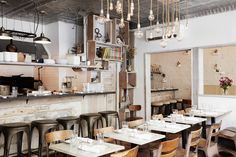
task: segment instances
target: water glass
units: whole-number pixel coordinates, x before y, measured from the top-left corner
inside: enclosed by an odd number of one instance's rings
[[[79,131],[79,125],[78,124],[74,124],[74,128],[73,131],[74,137],[78,137]]]
[[[171,121],[172,123],[176,123],[176,118],[177,114],[171,114]]]
[[[104,137],[103,133],[99,133],[95,136],[97,137],[97,141],[100,143],[102,143],[104,141]]]
[[[122,124],[122,130],[123,128],[126,129],[128,128],[128,122],[127,121],[123,121]]]
[[[143,130],[144,132],[148,132],[149,131],[148,124],[146,122],[143,126]]]

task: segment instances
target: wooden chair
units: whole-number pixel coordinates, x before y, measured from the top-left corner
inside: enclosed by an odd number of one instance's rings
[[[154,115],[152,116],[152,120],[163,120],[163,115],[161,114],[156,114],[158,115]]]
[[[180,114],[184,115],[185,114],[185,110],[180,110],[179,109],[178,114]]]
[[[201,136],[202,128],[202,127],[200,129],[193,131],[192,130],[190,134],[189,135],[188,140],[186,145],[186,149],[179,148],[177,151],[177,157],[197,157],[198,144],[199,144]],[[190,148],[192,148],[190,147],[195,148],[195,151],[194,152],[190,152]]]
[[[185,113],[190,113],[192,109],[193,108],[186,108],[185,111]]]
[[[131,128],[136,128],[138,126],[143,124],[144,122],[144,120],[142,119],[137,119],[139,120],[129,121],[128,123],[128,127]]]
[[[157,157],[175,157],[176,155],[177,150],[179,143],[179,138],[176,138],[176,139],[165,141],[161,143],[159,150],[157,154]]]
[[[145,156],[154,157],[175,157],[176,155],[177,150],[179,143],[179,138],[176,138],[174,139],[162,142],[159,144],[150,146],[148,149],[149,149],[149,155],[147,152]]]
[[[97,137],[95,136],[99,133],[104,133],[102,134],[112,132],[114,131],[114,128],[112,127],[104,127],[106,128],[94,129],[94,136]],[[113,143],[115,143],[115,140],[111,138],[104,138],[104,142]]]
[[[220,130],[219,137],[218,145],[219,149],[219,152],[224,152],[232,154],[232,156],[236,156],[236,128],[232,127],[230,127],[225,129],[221,131]]]
[[[47,146],[47,157],[49,156],[49,145],[52,143],[56,143],[61,141],[65,141],[67,139],[71,139],[69,138],[73,137],[73,131],[71,130],[62,130],[60,131],[56,131],[48,133],[45,135]]]
[[[201,138],[198,146],[200,147],[198,149],[203,151],[204,152],[206,157],[213,157],[217,155],[219,155],[218,148],[218,144],[217,144],[219,132],[220,132],[221,125],[221,121],[220,123],[212,124],[209,131],[209,135],[208,135],[207,139]],[[215,142],[212,141],[213,137],[215,141]]]
[[[137,157],[139,147],[137,146],[133,148],[126,151],[121,152],[117,153],[111,155],[111,157]]]

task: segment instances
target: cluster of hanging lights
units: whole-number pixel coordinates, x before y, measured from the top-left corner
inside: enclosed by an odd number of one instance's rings
[[[151,2],[150,6],[150,10],[148,18],[150,22],[150,27],[151,29],[149,35],[149,39],[152,39],[153,37],[153,32],[160,33],[162,33],[162,39],[160,43],[161,48],[162,47],[166,47],[168,43],[169,40],[177,38],[176,39],[180,42],[183,38],[183,34],[181,26],[180,17],[180,4],[179,0],[157,0],[156,2],[157,6],[157,12],[156,16],[157,16],[156,20],[156,24],[155,28],[152,27],[152,23],[155,19],[155,17],[153,13],[152,4],[152,0],[150,0]],[[162,13],[161,19],[162,19],[161,23],[163,24],[160,24],[159,17],[159,13],[160,9],[159,5],[160,1],[162,4]],[[188,0],[185,0],[186,4],[186,17],[188,16]],[[186,18],[186,21],[185,30],[188,26],[188,19]],[[141,36],[136,36],[139,37]]]
[[[156,0],[156,17],[155,17],[153,9],[153,0],[150,0],[150,8],[148,17],[147,17],[150,23],[150,26],[151,30],[149,35],[149,39],[153,39],[153,33],[162,33],[162,39],[160,43],[161,47],[166,47],[169,40],[176,38],[180,42],[183,38],[183,34],[181,26],[182,26],[180,20],[180,0]],[[104,0],[101,0],[101,8],[99,20],[102,22],[106,22],[110,20],[110,11],[114,10],[115,8],[116,13],[121,16],[119,27],[122,28],[125,26],[124,19],[124,0],[117,0],[114,6],[113,0],[107,0],[107,12],[106,17],[104,16],[103,1]],[[137,30],[135,32],[135,36],[138,38],[142,38],[144,34],[141,29],[140,16],[141,11],[140,8],[140,0],[137,0],[138,12],[137,26]],[[134,0],[127,0],[128,5],[127,19],[125,20],[130,21],[132,16],[134,15],[134,8],[135,10]],[[185,0],[186,4],[186,17],[188,16],[188,0]],[[189,27],[188,26],[188,19],[186,18],[186,23],[185,28]],[[156,19],[156,23],[154,27],[153,24]],[[161,17],[161,20],[159,20],[159,17]],[[163,4],[161,5],[159,7],[159,4]]]

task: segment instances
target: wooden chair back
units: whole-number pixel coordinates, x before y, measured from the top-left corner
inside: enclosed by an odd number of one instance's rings
[[[137,157],[139,147],[137,146],[133,148],[125,151],[116,153],[111,155],[111,157]]]
[[[130,128],[134,128],[138,126],[143,124],[144,122],[144,120],[142,119],[137,119],[139,120],[129,121],[128,124],[129,129]]]
[[[209,135],[207,139],[207,147],[210,147],[212,138],[214,137],[216,144],[218,140],[218,134],[219,136],[222,121],[221,121],[218,123],[212,124],[210,128]]]
[[[161,114],[156,114],[158,115],[154,115],[152,116],[152,120],[163,120],[163,115]]]
[[[106,127],[104,128],[94,129],[94,136],[97,137],[95,136],[99,133],[104,133],[102,134],[107,133],[109,133],[114,131],[114,127]],[[114,139],[110,138],[104,138],[104,141],[110,143],[114,143]]]
[[[193,108],[186,108],[185,111],[185,113],[190,113],[192,109]]]
[[[128,150],[127,154],[122,157],[137,157],[139,147],[137,146],[133,148],[129,150]]]
[[[48,133],[44,136],[46,136],[46,141],[48,144],[53,143],[60,141],[65,141],[65,140],[70,138],[73,137],[73,131],[71,130],[62,130],[60,131],[56,131]]]
[[[141,105],[129,105],[128,108],[130,111],[140,111],[141,109]]]
[[[159,151],[160,149],[158,156],[161,157],[174,157],[176,156],[176,152],[179,144],[179,138],[176,138],[176,139],[165,141],[161,143],[160,147]]]
[[[185,114],[185,110],[180,110],[179,109],[178,114],[180,114],[184,115]]]
[[[187,143],[186,148],[186,152],[185,157],[189,157],[190,152],[190,148],[193,147],[195,148],[195,151],[197,151],[198,145],[200,141],[201,137],[202,130],[202,126],[200,129],[193,131],[190,132]]]

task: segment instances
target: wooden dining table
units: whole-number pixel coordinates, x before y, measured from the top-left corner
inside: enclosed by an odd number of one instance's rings
[[[79,144],[72,146],[74,145],[70,144],[64,142],[56,144],[51,144],[49,147],[49,149],[69,155],[77,157],[98,157],[102,156],[116,152],[121,151],[119,150],[124,150],[124,146],[108,143],[103,142],[99,142],[94,140],[93,141],[92,143],[80,142]]]

